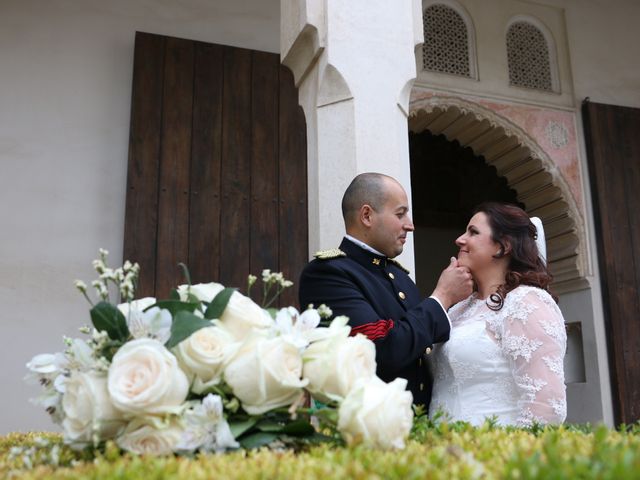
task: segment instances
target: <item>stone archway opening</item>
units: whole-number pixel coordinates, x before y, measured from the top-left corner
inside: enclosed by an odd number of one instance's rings
[[[416,226],[416,277],[421,288],[428,290],[437,278],[437,273],[457,250],[453,242],[465,227],[472,208],[483,200],[507,201],[518,204],[532,216],[540,216],[545,229],[549,267],[554,277],[554,292],[561,293],[581,289],[587,284],[585,278],[584,226],[573,198],[565,181],[547,154],[524,132],[507,120],[481,106],[442,97],[432,97],[412,104],[409,122],[413,209]],[[436,185],[435,190],[439,193],[435,197],[428,192],[429,182]]]

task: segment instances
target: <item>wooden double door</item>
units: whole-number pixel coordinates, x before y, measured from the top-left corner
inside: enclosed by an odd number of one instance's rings
[[[193,283],[215,281],[245,290],[247,274],[259,274],[265,268],[282,272],[295,283],[308,257],[306,145],[306,125],[291,72],[281,65],[277,54],[262,52],[137,32],[135,44],[124,247],[124,258],[139,262],[142,270],[137,295],[166,297],[174,286],[186,282],[178,263],[188,264]],[[281,304],[297,305],[297,290],[294,286],[281,298]]]
[[[615,419],[616,423],[632,423],[640,419],[640,109],[584,102],[583,111],[591,186],[594,203],[595,228],[598,244],[598,256],[603,292],[603,300],[608,346]]]

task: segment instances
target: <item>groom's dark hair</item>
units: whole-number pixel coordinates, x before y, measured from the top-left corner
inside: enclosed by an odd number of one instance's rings
[[[387,195],[387,190],[385,184],[387,180],[396,180],[391,177],[383,174],[372,172],[368,172],[357,175],[352,181],[345,191],[342,201],[342,212],[344,221],[347,226],[353,222],[354,218],[362,206],[366,204],[370,205],[374,210],[378,210],[384,205]]]

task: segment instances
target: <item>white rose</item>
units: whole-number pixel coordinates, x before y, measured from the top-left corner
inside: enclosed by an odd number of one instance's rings
[[[108,390],[112,401],[117,408],[124,412],[136,415],[171,412],[183,403],[188,393],[188,380],[184,372],[179,368],[176,358],[157,340],[142,338],[128,342],[119,349],[114,356],[109,370],[108,381]]]
[[[167,423],[157,419],[147,417],[143,419],[136,419],[129,424],[126,429],[116,440],[119,447],[130,452],[141,455],[167,455],[172,453],[176,448],[183,434],[183,430],[180,424],[175,421]]]
[[[302,369],[302,359],[297,347],[282,337],[276,337],[271,339],[259,338],[246,342],[230,361],[224,373],[224,378],[240,401],[245,411],[253,415],[261,414],[272,409],[289,405],[295,401],[308,381],[301,379]]]
[[[182,301],[187,301],[189,292],[190,293],[195,296],[198,300],[206,302],[211,302],[215,297],[219,293],[224,289],[224,286],[218,283],[212,282],[211,283],[191,285],[181,285],[176,289]]]
[[[200,329],[178,344],[174,351],[181,366],[187,375],[193,379],[191,390],[195,393],[201,393],[211,386],[220,383],[225,363],[237,345],[230,333],[224,329],[217,326],[213,326]]]
[[[357,335],[353,337],[344,337],[336,335],[310,345],[303,354],[304,365],[303,372],[303,377],[309,380],[308,390],[319,400],[325,402],[332,400],[341,401],[351,390],[357,381],[361,379],[368,380],[375,376],[376,366],[375,356],[376,352],[374,343],[362,335]]]
[[[253,332],[265,333],[275,325],[273,320],[267,311],[263,309],[255,303],[249,298],[235,291],[231,296],[229,301],[223,313],[220,318],[221,325],[229,331],[238,340],[243,340],[249,336]]]
[[[396,448],[404,448],[404,441],[411,429],[413,416],[412,405],[412,394],[405,390],[407,381],[399,377],[389,384],[385,383],[376,376],[366,382],[359,382],[347,396],[340,406],[339,411],[338,429],[349,444],[362,443],[385,449]]]
[[[236,340],[243,340],[254,330],[266,332],[268,329],[273,327],[274,323],[269,313],[253,302],[250,298],[243,295],[234,290],[226,307],[219,319],[223,327],[230,331]],[[213,283],[192,285],[193,286],[183,285],[179,286],[177,290],[180,296],[181,300],[186,301],[188,297],[188,291],[201,301],[210,302],[224,289],[223,285],[212,282]]]
[[[64,412],[64,419],[62,423],[66,440],[74,442],[92,442],[95,433],[100,440],[108,439],[114,437],[123,425],[121,414],[116,411],[109,398],[107,387],[107,376],[92,372],[75,372],[65,381],[65,391],[62,401],[62,408]]]

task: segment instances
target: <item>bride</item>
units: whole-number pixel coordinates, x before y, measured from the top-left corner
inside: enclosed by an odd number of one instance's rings
[[[536,244],[536,237],[544,245],[541,226],[537,229],[523,210],[511,205],[485,202],[477,208],[464,233],[455,241],[459,249],[458,263],[470,269],[477,289],[471,296],[452,307],[448,312],[453,325],[449,341],[436,347],[434,354],[434,385],[430,412],[441,410],[452,420],[464,420],[476,425],[483,423],[486,417],[495,417],[500,425],[528,426],[534,423],[562,423],[566,416],[566,399],[563,368],[563,359],[566,348],[566,336],[563,316],[548,290],[551,277]]]

